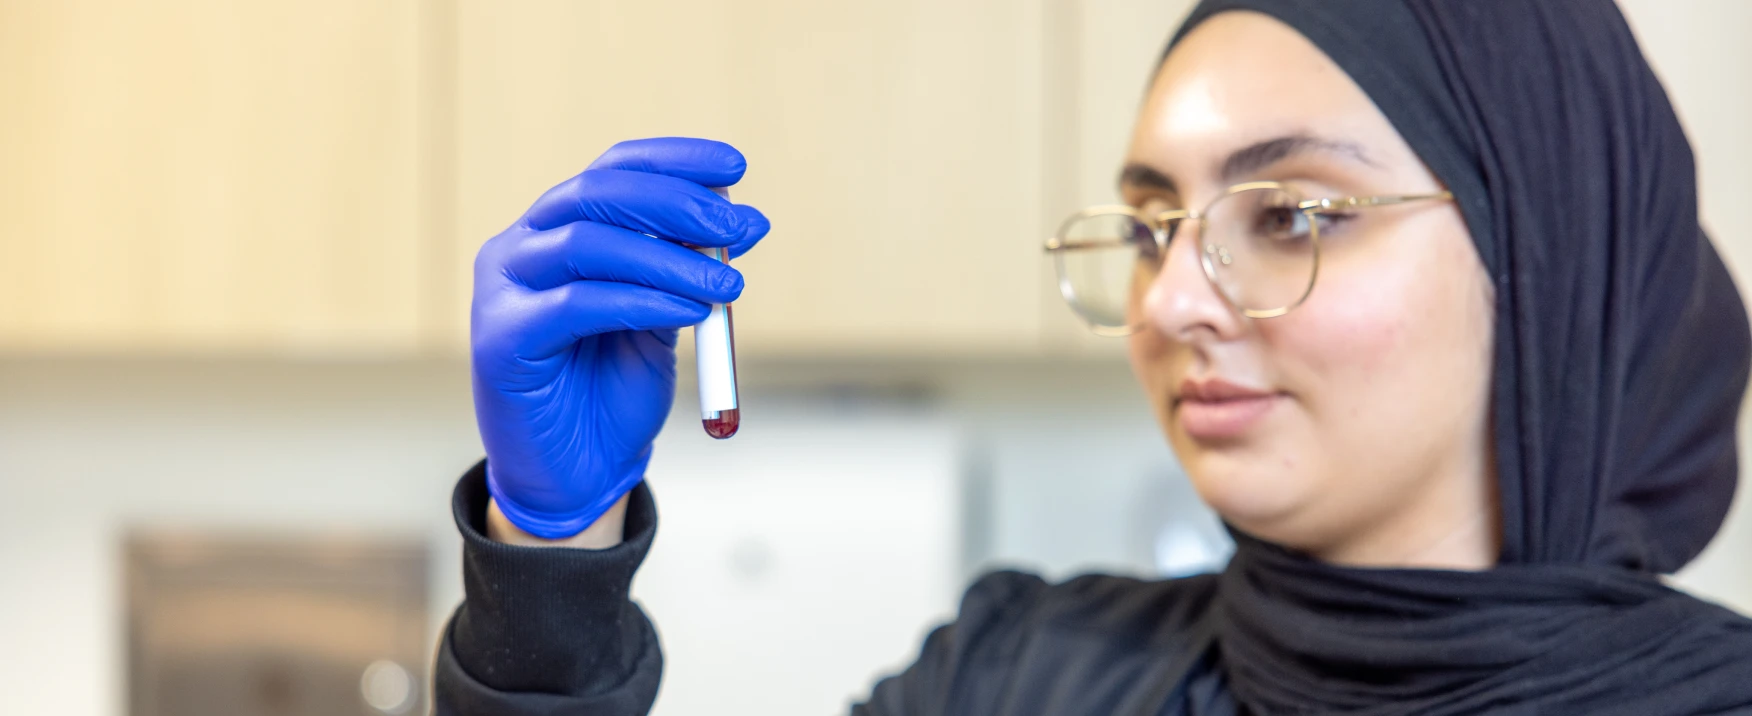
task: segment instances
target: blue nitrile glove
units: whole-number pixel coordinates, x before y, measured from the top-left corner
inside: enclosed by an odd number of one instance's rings
[[[739,182],[746,168],[744,157],[728,144],[700,139],[661,138],[623,142],[608,150],[583,173],[549,190],[512,226],[484,244],[476,259],[471,334],[473,389],[477,420],[488,457],[488,488],[503,514],[523,531],[545,538],[561,538],[583,531],[641,479],[674,397],[676,328],[696,324],[709,314],[709,303],[734,301],[744,282],[738,271],[681,245],[728,246],[739,256],[769,231],[768,219],[751,207],[731,204],[708,189]]]

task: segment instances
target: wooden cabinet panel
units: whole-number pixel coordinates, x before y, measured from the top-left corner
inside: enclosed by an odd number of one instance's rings
[[[1148,67],[1179,6],[1127,23],[1141,0],[898,0],[881,4],[798,0],[417,0],[224,3],[216,0],[0,2],[0,248],[0,352],[406,354],[465,350],[473,253],[545,189],[575,173],[618,139],[684,134],[724,139],[746,151],[752,169],[734,197],[766,210],[776,226],[765,246],[738,262],[750,279],[736,317],[744,354],[794,357],[1116,353],[1120,343],[1090,338],[1059,301],[1039,242],[1064,213],[1106,197]]]
[[[424,263],[418,260],[416,149],[419,140],[417,0],[231,3],[213,0],[0,2],[0,191],[0,351],[377,353],[416,345]]]
[[[760,249],[739,262],[750,285],[737,308],[738,345],[745,353],[797,355],[1033,352],[1040,341],[1042,305],[1039,205],[1042,188],[1042,0],[904,0],[882,3],[818,2],[814,0],[652,0],[640,3],[547,1],[511,3],[463,0],[459,20],[459,249],[452,265],[466,286],[468,265],[479,243],[509,224],[541,191],[580,170],[618,139],[663,135],[706,136],[730,142],[746,152],[752,169],[733,195],[768,212],[776,228]],[[461,292],[453,314],[464,318]]]

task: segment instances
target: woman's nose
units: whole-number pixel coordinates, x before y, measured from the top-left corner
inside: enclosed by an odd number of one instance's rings
[[[1171,340],[1183,342],[1229,338],[1241,329],[1243,319],[1217,291],[1207,278],[1200,262],[1200,228],[1189,221],[1170,242],[1161,268],[1147,289],[1141,308],[1146,329],[1155,331]]]

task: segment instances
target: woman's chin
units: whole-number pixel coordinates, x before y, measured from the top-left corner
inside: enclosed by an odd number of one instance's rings
[[[1190,480],[1204,502],[1230,524],[1255,536],[1279,542],[1295,533],[1292,525],[1312,488],[1307,482],[1307,473],[1289,469],[1284,460],[1275,460],[1234,450],[1193,450],[1182,453],[1181,462]],[[1280,469],[1266,469],[1269,465]]]

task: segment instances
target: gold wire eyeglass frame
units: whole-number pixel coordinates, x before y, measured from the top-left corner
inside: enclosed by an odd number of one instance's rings
[[[1107,215],[1125,215],[1151,229],[1162,261],[1166,261],[1170,237],[1179,231],[1169,231],[1175,223],[1187,220],[1198,221],[1200,238],[1206,234],[1206,218],[1212,206],[1237,193],[1265,189],[1276,189],[1292,197],[1300,196],[1292,187],[1279,182],[1259,181],[1233,185],[1201,211],[1180,209],[1161,212],[1148,221],[1136,208],[1126,205],[1106,205],[1087,208],[1072,215],[1061,224],[1056,234],[1046,240],[1044,250],[1054,257],[1060,292],[1064,299],[1094,333],[1105,336],[1122,337],[1137,332],[1135,324],[1119,327],[1098,324],[1082,311],[1064,261],[1064,253],[1078,250],[1115,248],[1118,244],[1112,239],[1070,239],[1065,236],[1073,225],[1090,218]],[[1307,285],[1293,302],[1278,308],[1260,310],[1237,307],[1218,282],[1213,256],[1226,255],[1227,249],[1207,242],[1199,253],[1202,271],[1218,295],[1244,316],[1258,319],[1282,316],[1304,303],[1312,291],[1318,277],[1320,260],[1319,223],[1317,216],[1326,212],[1378,207],[1428,200],[1448,201],[1454,199],[1450,191],[1432,193],[1297,200],[1295,208],[1306,216],[1312,256],[1312,265]]]

